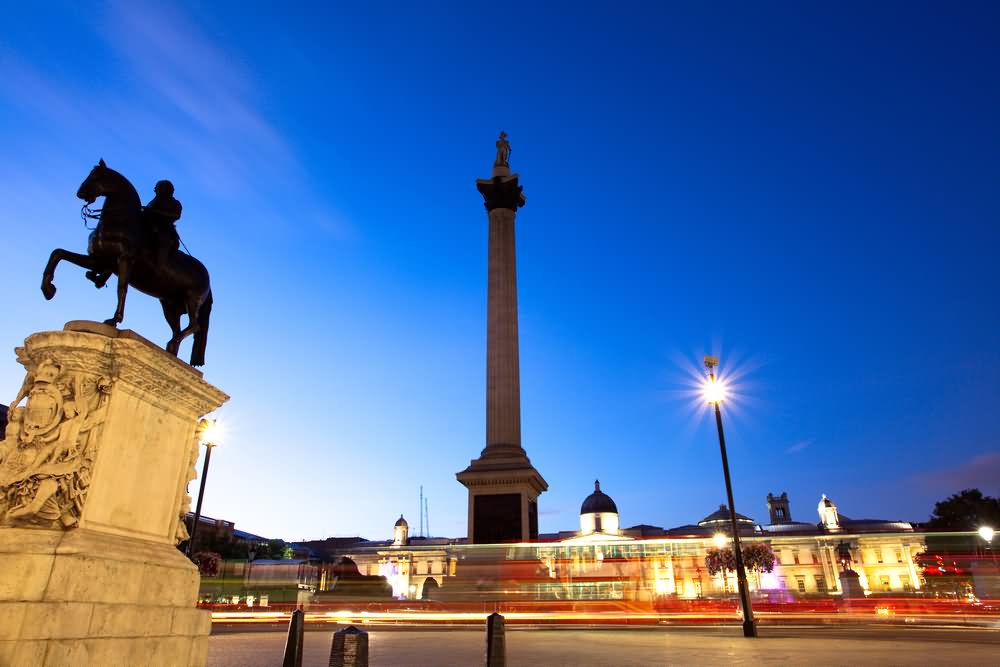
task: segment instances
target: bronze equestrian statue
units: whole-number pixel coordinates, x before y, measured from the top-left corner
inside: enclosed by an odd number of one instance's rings
[[[56,266],[63,260],[87,269],[87,277],[100,289],[113,273],[118,276],[116,312],[104,323],[116,326],[123,321],[125,300],[129,285],[159,300],[173,336],[164,349],[175,356],[183,339],[193,334],[194,340],[190,361],[192,366],[204,366],[210,315],[213,301],[208,271],[197,259],[178,250],[179,239],[173,226],[181,213],[181,206],[173,197],[173,187],[168,180],[157,183],[155,197],[144,210],[137,191],[123,175],[107,167],[102,159],[80,186],[77,196],[85,202],[84,209],[101,196],[105,197],[104,206],[96,217],[98,221],[89,238],[87,254],[79,254],[58,248],[53,251],[43,273],[41,289],[46,299],[50,299],[57,293],[53,281]],[[187,313],[188,327],[181,328],[181,316]]]

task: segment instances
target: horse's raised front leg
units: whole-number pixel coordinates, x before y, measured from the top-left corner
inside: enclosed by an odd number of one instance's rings
[[[123,321],[125,302],[128,289],[132,265],[131,259],[124,255],[119,257],[118,268],[117,297],[118,295],[117,307],[113,317],[105,320],[105,324],[115,326]]]
[[[59,262],[65,260],[83,268],[93,271],[98,270],[98,264],[91,256],[72,252],[57,247],[51,254],[48,262],[43,273],[43,278],[41,287],[44,297],[48,300],[52,299],[56,293],[56,288],[53,283],[55,269]]]

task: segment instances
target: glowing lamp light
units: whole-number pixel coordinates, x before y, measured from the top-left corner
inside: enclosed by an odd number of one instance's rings
[[[219,421],[214,419],[201,419],[198,425],[199,438],[201,442],[213,445],[218,445],[223,435],[223,428]]]
[[[993,528],[988,526],[983,526],[978,529],[978,533],[980,537],[984,540],[988,542],[992,542],[995,532]]]
[[[702,394],[707,403],[712,404],[717,404],[722,403],[725,399],[725,387],[723,382],[719,378],[707,379],[703,385]]]
[[[717,548],[721,549],[727,545],[728,541],[728,536],[720,532],[713,535],[713,539],[714,543]]]

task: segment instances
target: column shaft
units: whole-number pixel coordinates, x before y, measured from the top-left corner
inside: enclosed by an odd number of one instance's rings
[[[501,447],[521,448],[517,295],[515,247],[515,211],[505,208],[496,208],[489,212],[488,271],[487,362],[487,421],[486,448]]]

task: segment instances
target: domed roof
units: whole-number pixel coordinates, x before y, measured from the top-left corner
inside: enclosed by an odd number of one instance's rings
[[[408,524],[401,513],[399,520],[398,519],[394,525],[394,527],[408,527]]]
[[[698,524],[700,526],[728,525],[730,522],[730,515],[728,507],[724,504],[720,504],[719,509],[702,519]],[[736,523],[754,525],[753,519],[736,512]]]
[[[595,491],[585,499],[581,507],[580,514],[603,513],[613,513],[617,514],[618,510],[615,503],[610,496],[606,495],[600,490],[599,481],[595,479]]]

